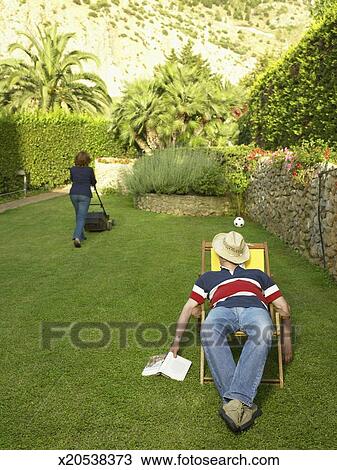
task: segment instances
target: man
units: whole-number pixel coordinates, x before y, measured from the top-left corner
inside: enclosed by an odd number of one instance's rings
[[[267,274],[257,269],[244,269],[241,265],[250,258],[249,249],[241,234],[233,231],[228,233],[219,233],[213,239],[212,246],[220,259],[221,271],[208,271],[201,275],[193,287],[190,297],[183,308],[178,321],[175,338],[171,350],[176,358],[181,338],[191,315],[198,316],[197,309],[208,298],[212,307],[201,329],[201,340],[209,367],[223,403],[219,413],[233,432],[238,432],[249,428],[261,412],[253,401],[262,377],[265,364],[272,340],[273,326],[267,306],[272,303],[283,319],[283,330],[282,335],[284,359],[287,364],[292,358],[290,308],[277,286]],[[226,336],[239,330],[246,332],[247,338],[239,360],[236,365]]]

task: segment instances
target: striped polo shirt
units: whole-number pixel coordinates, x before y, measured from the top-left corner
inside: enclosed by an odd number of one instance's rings
[[[256,307],[268,309],[267,305],[282,295],[278,287],[267,274],[260,270],[256,269],[245,269],[238,265],[234,270],[232,275],[229,269],[222,267],[220,271],[208,271],[201,275],[194,285],[190,297],[201,305],[207,299],[209,300],[212,308],[217,306],[232,307]]]

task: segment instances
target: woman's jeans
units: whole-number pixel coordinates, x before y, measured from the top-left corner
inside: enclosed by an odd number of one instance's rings
[[[242,307],[214,307],[209,313],[202,325],[201,332],[201,340],[210,370],[219,393],[225,403],[233,399],[237,399],[251,407],[261,380],[265,364],[272,341],[273,325],[268,311],[262,308],[252,307],[248,308]],[[239,330],[244,331],[248,336],[237,364],[235,362],[226,336]]]
[[[76,219],[76,226],[73,235],[73,239],[77,238],[82,241],[85,238],[84,233],[84,229],[85,221],[88,211],[91,199],[90,197],[83,195],[71,194],[70,197],[72,203],[75,209]]]

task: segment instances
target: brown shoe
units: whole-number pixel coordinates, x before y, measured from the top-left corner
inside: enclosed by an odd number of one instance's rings
[[[237,432],[241,431],[240,427],[241,423],[241,419],[244,412],[243,403],[236,399],[234,399],[223,405],[223,407],[219,410],[219,414],[233,432]]]
[[[244,431],[250,427],[254,424],[255,418],[262,415],[262,411],[256,406],[258,405],[253,404],[252,407],[248,407],[247,405],[243,405],[243,414],[241,420],[240,427],[240,431]]]
[[[81,241],[77,238],[75,238],[74,241],[74,246],[77,248],[81,248]]]

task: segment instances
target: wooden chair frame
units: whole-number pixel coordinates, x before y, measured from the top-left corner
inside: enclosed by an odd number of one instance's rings
[[[269,310],[275,329],[273,336],[277,338],[278,366],[278,377],[272,379],[262,378],[262,383],[274,384],[283,389],[284,383],[284,378],[282,354],[281,323],[281,319],[279,313],[275,310],[271,304]],[[264,249],[264,272],[270,276],[269,252],[267,242],[261,243],[248,243],[249,249]],[[205,375],[205,354],[202,346],[201,345],[200,358],[200,382],[201,384],[213,382],[213,378]],[[206,254],[211,252],[212,246],[212,242],[202,241],[202,248],[201,267],[202,275],[206,270]],[[201,316],[199,319],[199,328],[206,317],[205,305],[203,303]],[[246,333],[239,331],[233,334],[236,337],[246,337]]]

